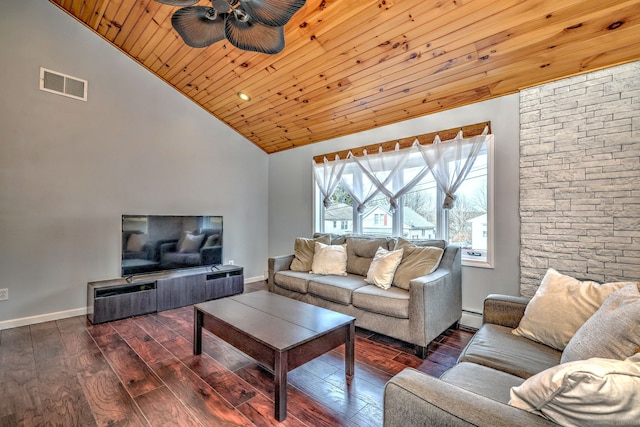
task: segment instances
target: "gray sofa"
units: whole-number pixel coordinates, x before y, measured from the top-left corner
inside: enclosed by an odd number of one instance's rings
[[[512,333],[524,315],[529,298],[494,295],[485,298],[483,324],[459,356],[458,363],[438,379],[413,369],[406,369],[395,376],[386,384],[384,391],[384,427],[401,426],[548,426],[557,424],[541,415],[509,405],[511,388],[520,386],[529,378],[544,371],[536,380],[543,377],[552,378],[559,383],[557,390],[549,386],[538,393],[549,405],[563,386],[569,390],[563,403],[571,405],[579,402],[575,409],[593,417],[589,404],[579,397],[580,380],[589,379],[584,386],[600,387],[599,381],[608,378],[601,373],[590,377],[584,369],[586,365],[600,359],[592,359],[561,365],[562,352],[533,340]],[[637,409],[640,398],[640,390],[634,389],[640,380],[640,366],[630,368],[630,373],[635,369],[635,380],[631,374],[622,380],[631,391],[618,389],[618,393],[628,400],[623,422],[621,413],[596,423],[586,422],[579,425],[640,425],[640,418],[629,422],[629,407]],[[559,376],[558,372],[579,364],[578,375],[572,378]],[[604,402],[607,408],[624,408],[624,404]],[[605,399],[598,392],[589,394],[596,401]],[[617,398],[610,388],[603,393],[611,399]],[[600,378],[596,382],[588,378]],[[551,397],[543,397],[545,392]]]
[[[394,286],[387,290],[368,284],[365,279],[370,264],[378,247],[393,251],[397,241],[392,238],[378,238],[362,236],[337,236],[333,235],[330,244],[347,244],[347,276],[311,274],[303,271],[290,271],[294,255],[289,255],[269,258],[268,271],[268,291],[356,317],[357,326],[401,340],[414,345],[418,356],[425,358],[428,344],[451,326],[457,327],[461,314],[461,252],[458,246],[445,246],[444,241],[411,241],[418,246],[437,246],[444,250],[441,260],[436,270],[429,274],[411,279],[407,290]]]

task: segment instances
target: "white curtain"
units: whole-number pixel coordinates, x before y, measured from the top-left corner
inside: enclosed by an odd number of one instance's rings
[[[433,144],[425,146],[420,146],[421,152],[439,187],[445,194],[445,199],[443,205],[443,209],[450,209],[454,207],[456,198],[455,193],[471,170],[479,152],[486,141],[494,135],[488,135],[488,129],[486,126],[482,135],[466,139],[463,138],[462,131],[452,140],[442,142],[437,135]]]
[[[421,146],[417,140],[409,149],[399,150],[398,144],[394,152],[383,152],[381,147],[378,153],[369,155],[365,149],[363,157],[356,157],[350,151],[344,160],[340,160],[338,155],[332,163],[325,158],[323,163],[319,165],[314,163],[314,171],[318,186],[323,195],[323,203],[325,208],[329,207],[331,197],[339,182],[357,203],[357,212],[363,214],[367,204],[380,192],[389,198],[391,213],[398,208],[398,199],[421,181],[425,174],[431,171],[439,187],[445,194],[444,209],[452,209],[456,198],[455,193],[471,170],[481,148],[493,135],[489,134],[486,126],[482,135],[466,139],[463,138],[462,131],[452,140],[442,142],[437,135],[432,145]]]
[[[361,173],[363,171],[358,162],[356,157],[350,153],[347,157],[347,163],[341,179],[341,184],[357,204],[357,213],[363,214],[366,204],[374,198],[380,190],[378,183],[378,178],[371,174]]]
[[[314,172],[317,184],[323,196],[323,204],[325,208],[329,208],[331,202],[330,198],[339,183],[346,164],[346,160],[341,160],[337,154],[333,162],[329,162],[325,156],[323,159],[323,163],[319,164],[314,163]]]
[[[398,207],[398,199],[413,187],[428,171],[428,167],[424,163],[417,168],[408,168],[408,162],[420,154],[418,141],[416,140],[410,149],[399,150],[398,143],[394,152],[382,152],[372,155],[367,155],[366,150],[363,158],[353,158],[362,171],[379,191],[386,195],[389,199],[391,213],[395,212]]]

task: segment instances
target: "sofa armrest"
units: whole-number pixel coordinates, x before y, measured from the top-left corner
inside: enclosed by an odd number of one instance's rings
[[[483,323],[489,323],[512,328],[516,328],[524,314],[525,309],[531,298],[495,294],[490,294],[484,299],[483,319]]]
[[[528,426],[551,426],[556,424],[542,417],[468,391],[408,367],[387,382],[384,389],[383,422],[383,427],[444,426]]]
[[[268,258],[268,289],[271,293],[273,291],[274,281],[274,274],[280,271],[289,270],[292,262],[294,258],[293,254],[290,255],[286,255],[273,257]]]

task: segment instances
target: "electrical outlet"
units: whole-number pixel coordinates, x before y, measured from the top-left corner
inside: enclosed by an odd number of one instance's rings
[[[0,301],[3,300],[8,300],[8,289],[6,288],[2,289],[0,289]]]
[[[234,265],[234,260],[229,260],[228,263],[228,265]]]

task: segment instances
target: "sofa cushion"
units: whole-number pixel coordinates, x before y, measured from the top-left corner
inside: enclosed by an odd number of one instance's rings
[[[346,268],[347,260],[346,245],[327,245],[316,241],[311,269],[311,273],[325,275],[332,275],[347,276]]]
[[[590,281],[580,281],[572,277],[560,273],[553,269],[548,269],[538,289],[526,308],[524,315],[514,333],[542,343],[560,350],[564,349],[573,335],[600,306],[609,295],[624,286],[632,283],[625,282],[602,284]]]
[[[275,284],[280,287],[293,291],[301,293],[308,293],[308,284],[309,280],[320,276],[308,273],[286,270],[275,273],[274,278]]]
[[[403,249],[389,251],[382,247],[379,247],[371,263],[366,276],[366,282],[384,289],[389,289],[392,284],[396,270],[402,259],[404,251]]]
[[[640,350],[640,293],[637,285],[629,285],[620,289],[609,296],[595,314],[588,319],[570,340],[562,355],[561,363],[598,357],[623,360]]]
[[[352,294],[352,302],[353,306],[364,310],[394,317],[398,318],[409,319],[409,292],[402,289],[393,287],[386,290],[374,285],[369,285],[354,290]]]
[[[458,361],[476,363],[509,373],[525,379],[548,368],[556,365],[560,362],[561,352],[557,350],[526,338],[512,334],[511,328],[490,324],[484,324],[476,333],[460,355]]]
[[[294,258],[291,263],[290,270],[302,272],[307,272],[311,271],[313,258],[315,251],[315,242],[319,242],[327,245],[331,243],[331,238],[328,234],[327,235],[319,236],[313,239],[303,238],[300,237],[295,239],[294,246]]]
[[[403,249],[404,253],[401,262],[396,271],[393,281],[394,285],[403,289],[409,289],[411,280],[431,273],[437,269],[443,255],[444,250],[440,248],[431,246],[418,246],[411,242],[402,238],[398,238],[396,249]]]
[[[318,277],[310,280],[308,286],[308,293],[315,295],[324,299],[347,305],[352,304],[352,293],[354,290],[364,286],[368,286],[363,277],[358,275],[349,274],[346,276],[335,276],[331,275]]]
[[[439,378],[443,381],[466,390],[502,403],[508,404],[510,398],[510,388],[521,385],[525,380],[519,377],[481,365],[473,363],[462,362],[448,370]]]
[[[521,385],[512,389],[509,404],[519,408],[542,416],[562,425],[609,426],[613,425],[626,426],[638,425],[640,418],[640,354],[634,358],[629,358],[623,361],[619,360],[596,358],[562,364],[544,371],[528,379]]]
[[[388,239],[384,238],[359,238],[349,237],[346,242],[347,246],[347,272],[365,277],[366,277],[368,270],[378,248],[381,247],[389,249]]]

